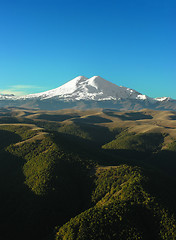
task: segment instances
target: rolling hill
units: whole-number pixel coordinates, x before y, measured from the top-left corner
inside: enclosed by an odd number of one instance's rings
[[[20,239],[49,240],[69,239],[73,240],[104,239],[135,239],[169,239],[176,239],[176,206],[175,202],[176,196],[175,190],[176,182],[175,172],[176,168],[176,113],[172,111],[156,111],[147,109],[138,111],[119,111],[112,109],[95,109],[83,110],[69,109],[53,111],[27,109],[23,108],[0,108],[0,188],[1,192],[0,203],[1,218],[0,229],[0,238],[10,240],[15,238]]]

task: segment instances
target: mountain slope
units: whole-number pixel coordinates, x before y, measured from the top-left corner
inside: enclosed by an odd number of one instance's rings
[[[143,95],[132,89],[120,86],[118,86],[104,79],[99,76],[95,76],[89,79],[83,76],[78,76],[65,84],[55,89],[40,93],[35,94],[31,94],[24,96],[20,97],[16,97],[16,99],[25,99],[38,98],[42,100],[47,99],[55,98],[60,99],[65,101],[84,100],[95,100],[99,101],[104,100],[117,100],[122,98],[124,99],[128,98],[133,99],[152,99],[148,97],[144,95]],[[13,96],[9,96],[9,97],[13,99]]]

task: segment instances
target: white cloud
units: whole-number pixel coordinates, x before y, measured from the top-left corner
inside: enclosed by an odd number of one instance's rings
[[[43,89],[43,87],[41,87],[33,85],[14,85],[9,88],[16,89]]]
[[[9,88],[5,89],[0,89],[0,94],[13,94],[17,96],[27,95],[28,94],[44,91],[45,89],[42,87],[37,86],[33,85],[12,85],[14,86],[9,86]]]
[[[0,89],[0,94],[13,94],[17,96],[25,95],[25,93],[21,91],[18,91],[7,89],[8,90]]]

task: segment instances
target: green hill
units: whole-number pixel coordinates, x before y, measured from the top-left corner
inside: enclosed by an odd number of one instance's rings
[[[172,113],[150,111],[131,113],[123,113],[97,110],[89,111],[66,110],[52,113],[24,110],[8,109],[7,114],[4,110],[0,127],[0,188],[1,192],[0,203],[1,220],[0,225],[0,238],[9,240],[13,239],[42,240],[63,240],[118,239],[123,240],[130,239],[157,239],[172,240],[176,239],[176,201],[176,178],[175,174],[176,168],[176,127],[175,120],[171,119]],[[9,119],[8,123],[3,122],[6,117]]]
[[[125,164],[117,167],[108,169],[102,169],[98,170],[97,177],[95,181],[95,188],[92,194],[92,201],[95,205],[74,218],[73,218],[56,232],[56,239],[115,239],[130,239],[175,239],[176,235],[176,231],[175,220],[149,193],[148,194],[142,184],[147,181],[139,168],[125,166]]]

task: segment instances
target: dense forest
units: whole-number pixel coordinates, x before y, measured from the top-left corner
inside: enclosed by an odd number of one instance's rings
[[[1,192],[0,199],[0,238],[4,240],[18,239],[35,240],[102,240],[107,239],[134,240],[138,239],[147,240],[176,240],[176,175],[176,121],[173,117],[176,113],[144,110],[143,112],[116,112],[112,110],[71,111],[41,112],[36,110],[12,109],[0,109],[0,188]]]

